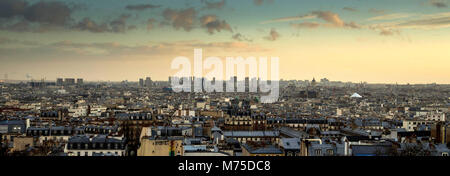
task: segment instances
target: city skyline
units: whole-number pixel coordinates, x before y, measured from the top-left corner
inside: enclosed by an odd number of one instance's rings
[[[148,75],[154,80],[165,80],[177,70],[170,70],[170,63],[176,56],[185,56],[192,59],[194,48],[203,48],[204,57],[217,56],[221,58],[243,56],[267,57],[276,56],[280,58],[280,78],[286,80],[307,80],[324,78],[341,81],[377,83],[422,84],[434,83],[443,84],[450,84],[450,54],[447,50],[450,46],[450,15],[447,0],[369,1],[352,0],[340,1],[330,1],[252,0],[244,1],[222,0],[186,0],[181,3],[177,1],[123,1],[117,0],[107,4],[101,1],[73,0],[42,1],[34,0],[5,0],[0,3],[0,63],[0,79],[17,80],[55,80],[60,77],[83,78],[87,81],[120,81],[127,80],[135,82],[140,78]]]

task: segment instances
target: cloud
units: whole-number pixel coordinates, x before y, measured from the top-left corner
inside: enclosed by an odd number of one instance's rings
[[[235,33],[237,34],[232,35],[232,39],[239,41],[243,41],[252,42],[252,40],[245,36],[240,33]]]
[[[154,23],[157,21],[153,18],[151,18],[147,20],[147,30],[152,30],[154,27]]]
[[[400,32],[396,31],[387,29],[381,29],[380,33],[378,34],[385,36],[389,36],[393,35],[397,33],[397,34]]]
[[[290,24],[291,26],[291,27],[299,29],[307,28],[309,29],[316,28],[320,26],[320,24],[315,22],[304,22],[300,23],[294,23]]]
[[[61,1],[39,1],[33,4],[29,4],[27,1],[19,0],[2,0],[0,3],[0,30],[6,30],[16,32],[45,32],[59,30],[74,30],[98,33],[105,32],[121,33],[138,28],[135,26],[128,26],[126,22],[130,17],[130,15],[122,15],[111,21],[95,22],[91,17],[85,17],[78,21],[72,18],[73,12],[84,7],[76,4],[60,2]]]
[[[343,21],[339,16],[338,14],[328,11],[316,11],[312,12],[312,14],[317,16],[317,18],[319,18],[328,22],[332,24],[333,25],[340,27],[344,26],[344,22]]]
[[[430,29],[445,28],[450,27],[450,16],[448,16],[444,17],[426,18],[424,19],[412,20],[400,23],[394,26],[401,28],[406,28],[425,29]]]
[[[450,27],[450,14],[449,12],[446,12],[442,13],[438,13],[434,14],[422,15],[418,16],[413,19],[412,19],[397,21],[390,22],[380,23],[370,25],[370,27],[375,28],[380,28],[401,29],[434,29],[445,28]]]
[[[437,8],[446,8],[448,7],[447,2],[445,2],[441,0],[429,0],[429,4]]]
[[[127,27],[127,30],[133,30],[137,29],[137,26],[135,25],[131,25]]]
[[[358,29],[362,28],[360,25],[354,22],[347,22],[349,23],[344,23],[344,26],[349,28]]]
[[[25,56],[30,54],[32,55],[38,52],[48,57],[66,55],[87,56],[113,56],[111,57],[106,57],[112,59],[124,56],[172,56],[176,53],[177,55],[181,53],[184,54],[192,53],[194,48],[201,48],[213,52],[253,52],[257,53],[270,51],[271,50],[252,43],[232,41],[234,42],[205,42],[196,40],[165,42],[151,42],[147,44],[131,45],[122,44],[117,42],[105,42],[83,43],[76,42],[65,40],[67,41],[63,41],[47,44],[41,44],[33,46],[9,48],[4,48],[0,47],[0,52],[3,53],[0,57],[8,57],[21,55]],[[3,40],[1,37],[0,42]]]
[[[42,25],[63,26],[69,23],[70,19],[72,21],[71,14],[73,10],[67,5],[61,2],[53,1],[48,2],[46,1],[40,1],[36,3],[31,5],[26,2],[28,1],[18,0],[3,0],[0,4],[0,18],[1,18],[10,22],[18,19],[27,21],[28,22],[37,23]]]
[[[354,8],[349,7],[345,7],[342,9],[347,11],[354,12],[358,12],[358,10]]]
[[[4,0],[0,1],[0,18],[9,18],[19,16],[23,16],[24,13],[26,8],[28,7],[28,3],[26,1],[22,0]]]
[[[0,3],[0,30],[6,30],[16,32],[46,32],[56,30],[61,30],[72,29],[72,26],[77,22],[72,18],[72,14],[74,11],[82,9],[80,5],[69,3],[67,4],[63,2],[57,1],[41,1],[31,4],[26,1],[22,0],[2,0]]]
[[[140,5],[128,5],[125,7],[127,10],[131,10],[142,11],[148,9],[152,9],[161,7],[161,5],[144,4],[138,4]]]
[[[377,16],[367,19],[368,21],[385,20],[391,20],[405,18],[413,16],[413,14],[405,13],[396,13],[392,14],[389,14],[385,15]]]
[[[2,37],[0,37],[0,45],[5,44],[12,43],[16,41],[16,40],[11,39]]]
[[[419,29],[426,30],[446,28],[450,27],[450,12],[445,12],[443,13],[439,13],[423,15],[411,15],[411,19],[407,19],[385,22],[383,22],[367,25],[365,27],[371,30],[378,31],[380,35],[386,36],[399,35],[402,29]]]
[[[172,25],[176,30],[183,29],[186,31],[191,31],[194,25],[194,21],[197,13],[194,8],[191,8],[176,10],[168,8],[163,11],[163,16],[167,23]]]
[[[253,0],[254,5],[259,6],[263,5],[265,3],[273,3],[274,0]]]
[[[68,23],[71,18],[72,9],[71,9],[65,4],[61,2],[49,2],[41,1],[28,7],[24,13],[24,18],[31,22],[37,22],[43,24],[58,25],[62,26]]]
[[[379,9],[371,8],[370,7],[369,12],[375,14],[380,14],[378,15],[383,14],[387,13],[386,12],[385,10]]]
[[[108,23],[104,22],[100,24],[87,17],[86,17],[82,20],[73,26],[72,25],[72,29],[78,30],[81,31],[87,31],[95,33],[111,32],[114,33],[123,33],[127,31],[128,30],[132,30],[137,28],[137,27],[133,25],[128,27],[126,21],[132,16],[124,14]]]
[[[274,19],[261,22],[260,24],[266,24],[279,22],[283,22],[294,21],[310,19],[315,18],[317,17],[314,15],[309,14],[309,15],[300,16],[296,16],[286,17],[278,18]]]
[[[320,26],[329,27],[339,27],[337,28],[345,27],[357,29],[362,28],[357,23],[353,22],[344,22],[337,13],[334,13],[330,11],[314,11],[309,14],[298,16],[286,17],[278,18],[261,22],[260,24],[265,24],[279,22],[295,21],[300,20],[304,20],[317,18],[323,20],[328,23],[307,22],[297,23],[291,24],[291,27],[298,28],[316,28]]]
[[[267,36],[263,38],[269,41],[276,41],[280,36],[280,34],[273,28],[272,28],[268,36]]]
[[[221,9],[225,6],[226,2],[227,1],[223,0],[216,2],[210,2],[207,0],[202,1],[206,4],[205,10],[206,9]]]
[[[297,29],[306,28],[310,29],[315,28],[321,27],[326,27],[345,28],[360,29],[361,27],[360,25],[354,22],[346,22],[340,18],[340,16],[336,13],[329,11],[314,11],[310,13],[305,15],[288,17],[278,18],[266,21],[261,22],[261,24],[265,24],[269,23],[280,22],[295,21],[299,20],[318,19],[325,21],[325,23],[311,22],[291,23],[290,26]]]
[[[127,26],[126,22],[131,16],[132,15],[124,14],[118,18],[110,22],[111,30],[113,32],[119,33],[123,33],[127,30]]]
[[[73,28],[74,29],[82,31],[87,31],[97,33],[106,32],[110,31],[106,23],[100,24],[98,24],[94,21],[87,17],[85,18],[76,24]]]
[[[200,18],[201,26],[204,28],[206,28],[209,34],[213,34],[215,31],[219,32],[223,30],[229,31],[232,32],[232,30],[229,24],[224,20],[220,20],[214,15],[205,15]]]
[[[214,34],[215,32],[228,31],[232,32],[233,31],[231,27],[225,20],[221,20],[215,15],[204,15],[198,18],[197,17],[197,12],[194,8],[180,9],[179,10],[167,8],[167,9],[163,11],[163,15],[164,21],[160,22],[161,25],[170,25],[177,30],[182,29],[188,32],[192,30],[192,29],[196,27],[205,28],[209,34]]]

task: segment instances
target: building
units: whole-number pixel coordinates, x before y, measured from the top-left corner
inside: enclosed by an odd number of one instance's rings
[[[284,156],[300,156],[300,147],[301,143],[300,138],[281,138],[280,143],[279,145],[284,154]]]
[[[13,147],[12,151],[23,151],[29,148],[34,146],[34,139],[33,137],[19,136],[14,138]]]
[[[236,140],[242,143],[245,143],[249,141],[269,141],[274,143],[278,143],[280,138],[280,132],[278,131],[224,131],[223,134],[226,138],[231,138]]]
[[[183,145],[183,137],[150,137],[144,136],[141,140],[141,144],[138,150],[137,151],[137,156],[183,156],[184,154]]]
[[[434,141],[435,143],[440,144],[446,144],[450,142],[450,127],[449,125],[442,122],[438,123],[436,123],[436,124],[432,126],[431,131],[431,137]]]
[[[433,121],[423,120],[406,119],[404,121],[403,119],[403,124],[402,128],[403,128],[408,131],[414,131],[418,129],[421,125],[430,125],[434,123]]]
[[[91,136],[83,135],[78,135],[70,138],[68,142],[65,147],[64,152],[68,156],[124,156],[126,151],[126,144],[124,138],[116,137],[111,137],[104,135]]]
[[[144,87],[144,79],[140,78],[139,81],[139,85],[140,87]]]
[[[75,79],[73,78],[65,78],[64,85],[75,85]]]
[[[255,142],[251,141],[253,142],[248,142],[244,144],[242,144],[242,156],[283,156],[284,154],[282,150],[276,146],[274,145],[263,141]]]
[[[438,121],[445,122],[446,120],[446,118],[445,113],[441,112],[433,111],[429,113],[428,112],[426,119],[426,120],[433,121]]]
[[[78,78],[77,80],[77,84],[80,85],[84,84],[83,83],[83,79],[82,78]]]
[[[37,144],[43,144],[48,141],[64,143],[68,141],[74,134],[77,134],[72,127],[59,126],[45,127],[37,127],[33,126],[28,128],[26,134],[28,136],[32,136],[36,138],[37,138],[37,142],[40,142]],[[79,131],[78,134],[80,133]]]
[[[64,85],[64,81],[63,78],[57,78],[56,82],[56,86],[63,86]]]
[[[29,125],[29,121],[17,120],[8,120],[4,121],[0,121],[0,133],[3,134],[13,133],[18,134],[24,134],[26,131],[26,129]]]
[[[145,82],[145,86],[147,87],[151,87],[153,83],[152,82],[151,78],[150,77],[146,77]]]

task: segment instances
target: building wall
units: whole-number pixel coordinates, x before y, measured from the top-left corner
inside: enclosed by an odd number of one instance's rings
[[[265,153],[253,154],[248,151],[245,147],[242,147],[242,156],[281,156],[285,155],[283,153],[277,154],[269,153]]]
[[[124,156],[125,154],[125,150],[69,150],[67,149],[63,152],[65,153],[69,156],[93,156],[94,153],[100,154],[99,153],[105,154],[109,154],[117,156]]]
[[[142,139],[141,141],[141,145],[138,150],[137,152],[137,156],[170,156],[171,149],[172,151],[173,149],[175,156],[181,155],[180,156],[184,155],[183,154],[182,140],[164,140],[146,139]]]
[[[14,140],[14,144],[13,151],[22,151],[27,149],[27,146],[32,147],[33,145],[33,141],[34,141],[33,137],[16,137]]]

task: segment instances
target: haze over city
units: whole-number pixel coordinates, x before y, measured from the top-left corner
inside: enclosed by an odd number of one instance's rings
[[[280,78],[298,80],[325,78],[332,80],[377,83],[433,83],[450,84],[450,64],[450,34],[450,15],[447,0],[399,0],[394,2],[386,0],[369,1],[353,0],[338,1],[250,0],[241,1],[233,0],[187,0],[182,3],[178,0],[130,1],[113,0],[109,1],[67,0],[48,1],[28,0],[1,0],[0,5],[0,79],[19,80],[41,79],[54,80],[59,77],[83,78],[87,81],[120,81],[124,80],[135,81],[142,77],[151,76],[153,80],[165,80],[177,70],[169,70],[172,59],[178,56],[185,56],[192,59],[194,47],[203,49],[204,57],[247,56],[276,56],[280,58]]]

